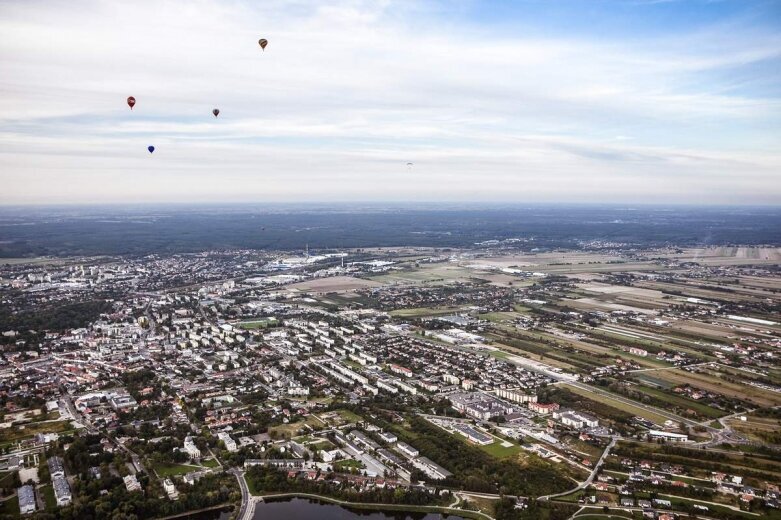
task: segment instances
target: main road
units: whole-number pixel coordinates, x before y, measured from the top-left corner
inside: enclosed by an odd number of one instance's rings
[[[254,498],[250,495],[246,481],[244,476],[244,472],[236,468],[229,470],[237,479],[239,484],[242,496],[241,504],[238,512],[236,516],[236,520],[251,520],[254,515],[254,506],[255,502]]]

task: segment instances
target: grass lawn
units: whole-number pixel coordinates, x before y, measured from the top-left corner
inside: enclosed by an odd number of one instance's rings
[[[505,360],[512,355],[511,354],[507,352],[500,350],[492,350],[494,351],[490,351],[490,355],[495,358],[503,360]]]
[[[70,426],[68,421],[56,421],[58,422],[38,423],[29,423],[23,426],[15,426],[0,430],[0,442],[14,442],[23,439],[32,437],[39,433],[60,433],[68,430]]]
[[[44,499],[45,505],[46,510],[51,510],[57,507],[56,499],[52,485],[45,485],[40,488],[40,492],[41,492]]]
[[[199,467],[196,466],[164,463],[162,464],[157,464],[153,465],[153,468],[158,475],[162,478],[178,475],[183,475],[187,473],[199,470]]]
[[[7,500],[0,502],[0,515],[9,515],[19,517],[19,508],[18,497],[14,496]]]
[[[573,519],[594,520],[604,520],[613,519],[630,518],[634,517],[628,512],[616,509],[616,510],[610,509],[611,512],[606,514],[604,513],[585,513],[574,516]]]
[[[0,472],[0,487],[12,487],[13,477],[14,472]]]
[[[219,466],[219,462],[213,458],[209,458],[201,461],[201,465],[211,468],[215,468]]]
[[[359,470],[364,468],[364,466],[361,462],[351,459],[345,459],[343,460],[336,461],[333,465],[335,471],[349,471],[353,469]]]
[[[495,458],[504,458],[515,455],[521,452],[522,448],[518,444],[512,443],[512,445],[508,447],[502,446],[502,441],[495,441],[495,443],[479,446],[479,448]]]
[[[311,416],[309,416],[302,420],[290,423],[273,426],[269,428],[268,432],[272,439],[276,436],[276,438],[294,437],[298,436],[300,430],[309,431],[306,427],[307,426],[317,429],[323,427],[322,423],[317,419]]]
[[[269,325],[278,323],[276,321],[268,320],[257,320],[255,321],[251,321],[241,322],[236,324],[238,327],[243,329],[248,330],[263,328],[267,328]]]
[[[349,423],[355,422],[359,422],[364,421],[362,417],[349,410],[337,410],[336,413],[342,417],[346,421]]]
[[[303,443],[307,446],[313,449],[322,450],[330,450],[335,448],[336,446],[327,439],[322,439],[316,438],[306,442],[304,442],[299,439],[295,439],[298,441]]]

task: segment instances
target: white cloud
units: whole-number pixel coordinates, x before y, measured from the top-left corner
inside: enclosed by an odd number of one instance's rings
[[[650,41],[615,41],[566,37],[553,32],[545,39],[498,33],[465,21],[444,23],[414,3],[240,2],[203,0],[196,2],[21,2],[0,4],[0,203],[148,200],[249,200],[444,199],[652,201],[775,202],[781,200],[781,184],[777,182],[780,99],[732,92],[714,73],[779,58],[779,37],[733,30],[727,46],[718,29]],[[132,113],[123,102],[129,94],[138,98]],[[256,44],[260,36],[270,39],[265,53]],[[404,168],[408,159],[417,165],[411,173]],[[145,150],[149,143],[158,148],[152,157]],[[210,113],[215,106],[222,110],[217,120]]]

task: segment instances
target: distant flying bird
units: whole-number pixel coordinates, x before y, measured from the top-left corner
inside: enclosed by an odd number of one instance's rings
[[[216,108],[212,110],[214,117],[217,117],[219,115],[220,111],[220,110]]]
[[[132,110],[136,102],[135,98],[133,96],[129,96],[127,99],[127,103],[129,106],[131,110]]]
[[[262,48],[263,52],[268,44],[268,40],[263,38],[260,38],[258,42],[259,46]]]
[[[155,148],[155,147],[150,145],[149,147],[148,145],[148,150],[150,154],[154,152]]]

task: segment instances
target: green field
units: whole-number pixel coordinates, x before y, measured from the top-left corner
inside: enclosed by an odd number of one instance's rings
[[[29,423],[23,426],[16,426],[0,430],[0,443],[5,442],[13,442],[32,437],[39,433],[60,433],[69,429],[70,425],[68,421],[54,421],[56,422],[36,423]]]
[[[522,449],[518,444],[512,443],[512,446],[508,447],[503,447],[501,441],[495,441],[495,443],[479,446],[479,448],[495,458],[506,458],[520,453]],[[462,438],[459,434],[460,439]]]
[[[19,508],[18,497],[14,496],[10,498],[1,502],[0,503],[0,516],[9,515],[9,516],[20,517],[19,512]]]
[[[39,488],[42,495],[44,499],[45,505],[46,510],[54,510],[57,506],[56,499],[52,485],[46,485]]]
[[[360,470],[365,467],[361,462],[351,459],[345,459],[343,460],[336,461],[333,465],[335,471],[341,471],[343,472],[353,470],[351,469]]]
[[[340,415],[345,421],[350,422],[359,422],[363,421],[363,418],[351,411],[347,410],[340,409],[335,412]]]
[[[457,313],[462,311],[462,308],[458,307],[438,308],[421,307],[419,308],[411,308],[394,310],[389,313],[391,316],[403,318],[409,318],[433,316],[452,314]]]
[[[262,328],[266,328],[272,325],[277,323],[276,320],[258,320],[254,321],[249,321],[237,323],[236,326],[243,329],[248,330],[258,329]]]
[[[644,386],[637,386],[632,389],[668,402],[673,405],[681,408],[694,410],[696,413],[705,417],[715,419],[727,415],[727,412],[719,410],[685,397],[672,394],[657,389]]]
[[[214,468],[219,466],[219,462],[213,458],[209,458],[201,461],[201,465],[202,465],[209,468]]]
[[[0,487],[12,487],[11,484],[13,481],[13,476],[15,472],[0,472]]]
[[[600,392],[591,392],[566,384],[562,385],[572,392],[592,400],[636,416],[642,417],[661,425],[667,420],[667,418],[641,407],[639,404],[635,406],[613,398]]]
[[[511,321],[519,317],[520,315],[516,313],[512,312],[488,312],[490,313],[480,314],[478,317],[481,319],[486,320],[492,322]]]
[[[299,430],[309,431],[307,427],[318,429],[323,427],[323,424],[317,419],[311,416],[310,416],[302,420],[286,424],[277,425],[269,428],[269,435],[276,436],[280,438],[294,437],[298,435]]]
[[[195,471],[199,471],[201,468],[197,466],[189,465],[173,464],[163,463],[153,465],[154,471],[162,478],[179,475],[183,475]]]

